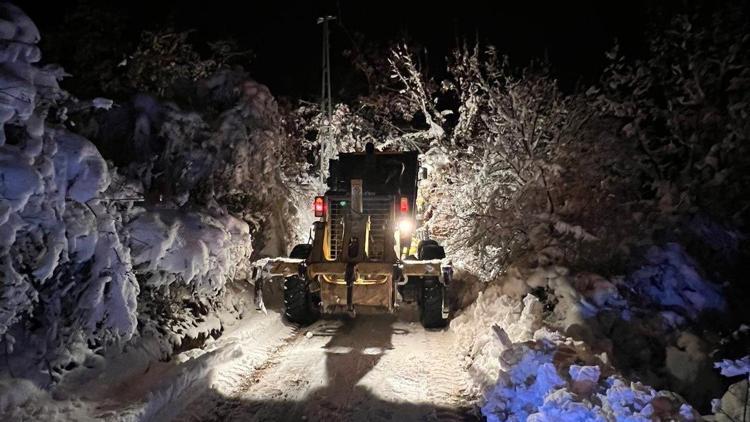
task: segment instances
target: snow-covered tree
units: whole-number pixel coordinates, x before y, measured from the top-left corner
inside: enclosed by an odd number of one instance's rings
[[[603,114],[619,118],[621,136],[637,145],[640,172],[660,209],[664,213],[706,212],[735,225],[747,220],[747,192],[750,163],[747,151],[747,119],[750,114],[748,91],[750,76],[750,56],[748,52],[748,26],[740,6],[719,8],[715,13],[703,15],[679,15],[672,19],[666,30],[654,32],[650,38],[648,58],[627,62],[616,46],[608,54],[610,63],[604,75],[598,99]]]
[[[3,20],[2,79],[3,141],[0,145],[0,229],[2,240],[0,247],[0,275],[2,279],[2,291],[0,295],[0,332],[8,352],[16,342],[35,343],[36,358],[54,367],[74,359],[71,350],[77,342],[103,343],[112,340],[129,339],[136,330],[135,308],[138,285],[130,266],[130,256],[117,230],[117,216],[101,198],[111,181],[107,165],[91,142],[49,122],[64,120],[64,106],[67,96],[56,84],[64,73],[58,68],[50,66],[41,68],[34,64],[40,60],[38,31],[29,18],[15,6],[6,3],[1,6]]]
[[[91,108],[110,108],[113,102],[99,98],[82,102],[59,88],[58,82],[65,73],[56,66],[39,67],[38,31],[29,18],[15,6],[6,3],[0,6],[2,49],[0,64],[4,75],[0,82],[3,133],[0,150],[0,344],[6,355],[4,369],[41,382],[55,381],[60,369],[81,364],[88,355],[113,346],[120,347],[139,335],[162,335],[169,330],[169,315],[156,315],[164,319],[159,330],[151,331],[155,308],[166,303],[184,309],[184,301],[218,307],[227,281],[246,278],[252,250],[249,224],[230,213],[231,195],[244,192],[262,204],[249,215],[264,225],[288,223],[286,202],[273,203],[287,193],[282,190],[296,163],[278,165],[284,154],[278,112],[268,89],[239,74],[219,73],[203,82],[201,98],[218,107],[231,103],[223,113],[211,112],[208,124],[197,113],[182,112],[175,104],[165,104],[145,95],[137,96],[130,114]],[[108,129],[106,115],[126,130],[141,158],[120,172],[107,163],[91,141],[73,132],[76,122],[93,122],[83,129],[95,139]],[[296,227],[279,227],[281,249]],[[270,209],[280,210],[272,217],[258,218]],[[172,330],[177,344],[186,333]],[[184,296],[169,294],[169,289],[187,292]],[[40,367],[50,378],[38,379]],[[166,171],[172,180],[159,178]]]
[[[189,40],[191,31],[179,31],[168,28],[151,31],[144,31],[141,35],[141,40],[134,52],[124,59],[121,65],[125,68],[124,83],[127,88],[142,92],[150,92],[162,97],[166,94],[173,94],[179,84],[190,84],[208,78],[219,70],[225,69],[237,61],[249,58],[249,52],[240,50],[234,40],[221,40],[208,43],[211,54],[207,57],[203,57]]]

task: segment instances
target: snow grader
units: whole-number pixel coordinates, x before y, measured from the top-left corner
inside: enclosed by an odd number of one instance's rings
[[[317,219],[312,226],[311,244],[297,244],[287,258],[272,259],[265,265],[264,274],[284,277],[284,313],[288,321],[304,325],[312,323],[324,313],[344,312],[353,316],[359,309],[393,312],[403,303],[416,303],[422,324],[428,329],[445,326],[449,313],[445,292],[453,273],[451,262],[445,259],[444,249],[433,239],[416,240],[416,211],[419,170],[418,152],[377,152],[369,142],[365,152],[343,153],[335,160],[330,160],[327,193],[314,199],[314,214]]]

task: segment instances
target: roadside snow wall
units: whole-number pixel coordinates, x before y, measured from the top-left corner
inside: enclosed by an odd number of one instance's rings
[[[719,286],[703,278],[699,267],[677,243],[651,247],[645,255],[643,265],[627,276],[608,279],[592,273],[571,274],[567,268],[552,264],[530,268],[512,267],[501,280],[482,291],[476,301],[451,322],[451,329],[456,333],[457,349],[465,351],[465,365],[474,381],[474,395],[480,398],[483,413],[489,420],[530,421],[576,420],[606,421],[695,420],[700,416],[685,400],[701,405],[716,390],[718,374],[712,371],[710,358],[701,339],[687,330],[686,326],[708,312],[723,312],[727,305]],[[629,382],[624,373],[659,382],[662,392],[644,384]],[[681,392],[680,396],[665,389]]]
[[[480,294],[476,302],[451,322],[451,329],[456,332],[458,349],[467,351],[464,357],[466,366],[474,381],[475,394],[480,397],[482,414],[490,421],[553,421],[566,420],[609,421],[651,421],[655,419],[687,421],[698,420],[698,414],[678,396],[667,391],[657,391],[648,386],[629,381],[618,375],[608,362],[606,356],[594,354],[585,342],[577,341],[542,326],[543,304],[534,296],[528,295],[521,299],[503,294],[501,286],[493,285]]]

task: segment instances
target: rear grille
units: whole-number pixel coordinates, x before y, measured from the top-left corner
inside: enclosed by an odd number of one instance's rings
[[[393,199],[389,197],[363,197],[363,212],[370,216],[370,229],[368,250],[370,259],[377,260],[383,260],[385,249],[385,238],[387,231],[387,226],[392,214],[393,206]],[[349,210],[340,206],[339,201],[333,200],[329,202],[330,218],[331,252],[331,259],[336,259],[340,256],[343,246],[343,214]]]
[[[369,253],[369,258],[377,260],[382,260],[384,256],[385,244],[385,238],[387,231],[387,226],[390,219],[393,208],[393,200],[390,198],[376,198],[378,197],[369,198],[365,197],[363,200],[363,209],[364,213],[370,216]]]
[[[333,200],[329,202],[330,218],[329,231],[330,229],[330,255],[333,260],[337,259],[342,250],[343,236],[343,215],[346,209],[340,205],[338,200]]]

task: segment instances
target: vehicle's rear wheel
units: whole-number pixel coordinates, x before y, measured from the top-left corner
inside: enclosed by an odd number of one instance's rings
[[[286,277],[284,284],[284,292],[285,316],[288,321],[302,325],[308,325],[318,320],[320,316],[320,297],[319,292],[310,292],[310,284],[304,277],[296,276]]]
[[[435,277],[425,277],[423,284],[420,311],[421,323],[426,328],[439,328],[444,327],[447,323],[447,319],[443,319],[443,307],[445,292],[445,286]]]
[[[425,277],[423,279],[420,306],[420,313],[422,325],[426,328],[439,328],[443,327],[447,324],[448,320],[443,317],[443,305],[445,301],[446,288],[437,277]],[[434,240],[427,240],[421,242],[419,246],[419,256],[420,260],[442,259],[446,257],[443,247],[438,245]]]
[[[424,255],[423,254],[423,250],[425,246],[438,246],[438,242],[432,239],[424,239],[419,242],[417,249],[417,256],[421,259],[425,259],[421,257]]]

